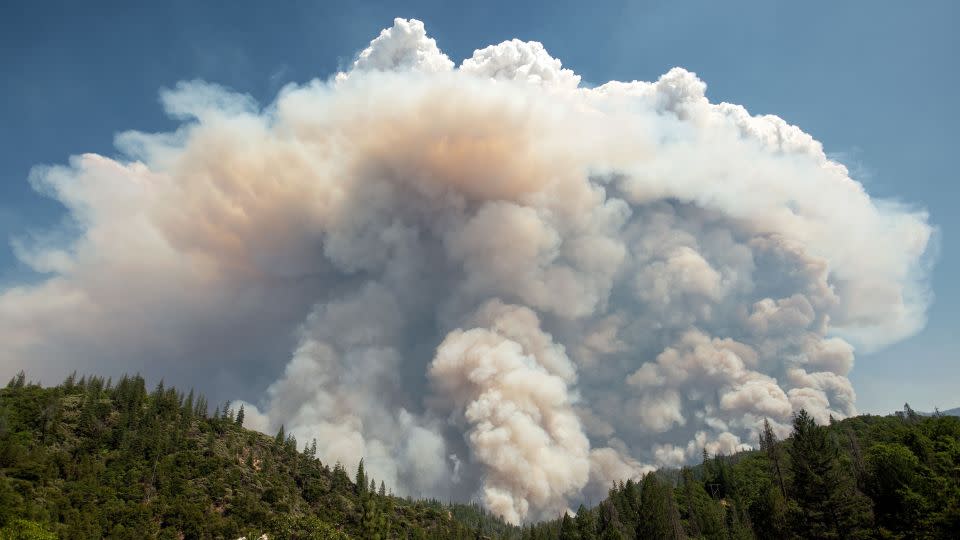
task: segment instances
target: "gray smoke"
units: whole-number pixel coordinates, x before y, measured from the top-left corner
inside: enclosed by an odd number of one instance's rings
[[[612,82],[590,89],[539,44],[514,40],[483,49],[456,68],[416,20],[396,19],[347,70],[328,80],[287,86],[268,107],[207,82],[187,82],[161,94],[164,108],[183,125],[171,134],[123,133],[116,138],[120,156],[81,155],[65,166],[37,168],[31,179],[37,189],[67,206],[69,242],[20,238],[16,255],[43,277],[0,292],[0,372],[56,377],[68,371],[139,371],[246,401],[248,423],[269,433],[283,424],[302,442],[317,438],[321,459],[353,466],[362,455],[372,473],[401,494],[478,499],[513,523],[549,515],[604,492],[611,481],[695,459],[702,450],[730,452],[753,443],[763,417],[784,434],[792,412],[803,406],[820,421],[855,414],[855,394],[847,377],[857,348],[881,348],[923,327],[932,229],[924,212],[873,198],[812,137],[775,116],[752,116],[741,106],[709,103],[702,80],[678,67],[653,82]]]

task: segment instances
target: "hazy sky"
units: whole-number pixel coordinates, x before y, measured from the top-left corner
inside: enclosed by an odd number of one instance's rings
[[[0,234],[6,239],[59,222],[63,209],[31,190],[27,175],[34,164],[64,163],[70,155],[88,151],[114,155],[113,135],[122,130],[161,131],[176,127],[158,105],[158,90],[182,80],[199,79],[220,83],[268,103],[284,83],[329,77],[397,16],[422,19],[440,47],[458,63],[477,47],[513,38],[541,41],[552,55],[583,76],[586,84],[617,80],[653,80],[673,66],[686,67],[707,82],[709,99],[742,104],[755,114],[773,113],[809,132],[876,197],[891,198],[930,210],[931,222],[939,227],[939,254],[931,279],[935,296],[926,329],[914,337],[877,353],[859,354],[852,375],[861,411],[886,412],[908,401],[917,409],[960,406],[960,366],[955,355],[958,340],[955,321],[960,288],[949,280],[960,272],[960,219],[955,210],[958,191],[952,159],[957,148],[960,111],[955,96],[960,73],[957,27],[960,9],[955,1],[889,2],[864,0],[841,2],[489,2],[457,5],[452,2],[298,2],[162,3],[110,2],[6,2],[0,9]],[[8,242],[0,246],[0,285],[29,278],[28,271],[16,262]]]

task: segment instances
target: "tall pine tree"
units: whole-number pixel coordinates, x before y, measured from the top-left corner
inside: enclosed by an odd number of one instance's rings
[[[356,474],[355,480],[356,488],[358,495],[362,496],[366,493],[367,489],[367,477],[365,473],[364,466],[364,460],[361,458],[359,462]]]
[[[801,537],[828,538],[854,538],[862,536],[863,529],[870,526],[872,519],[869,500],[856,490],[853,479],[841,466],[838,447],[823,428],[817,425],[813,418],[802,408],[793,419],[793,440],[789,450],[793,479],[790,494],[799,507],[793,514],[793,531]]]

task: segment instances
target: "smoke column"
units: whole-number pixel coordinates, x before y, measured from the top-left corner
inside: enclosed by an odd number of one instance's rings
[[[187,81],[161,93],[162,106],[182,125],[172,133],[125,132],[116,137],[118,156],[81,155],[62,166],[37,167],[30,178],[37,190],[66,206],[68,220],[54,232],[15,239],[15,252],[39,277],[0,291],[0,374],[27,368],[32,376],[59,377],[72,370],[112,374],[137,371],[246,402],[248,424],[270,433],[282,424],[302,442],[317,438],[321,460],[353,466],[362,455],[371,473],[401,494],[477,499],[513,523],[548,516],[605,492],[610,482],[696,459],[703,450],[728,453],[753,443],[763,417],[784,435],[792,413],[803,406],[820,422],[857,413],[849,375],[856,349],[878,348],[911,335],[924,325],[934,230],[923,212],[892,201],[874,200],[810,135],[774,116],[753,116],[738,105],[708,102],[705,82],[677,67],[653,82],[611,82],[589,89],[537,42],[510,41],[482,49],[456,67],[416,20],[397,19],[343,72],[326,81],[286,86],[269,106],[212,84]]]

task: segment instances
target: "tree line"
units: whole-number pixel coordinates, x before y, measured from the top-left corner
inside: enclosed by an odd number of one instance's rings
[[[117,380],[72,375],[52,389],[28,382],[22,372],[0,390],[0,539],[175,538],[257,538],[266,532],[271,539],[403,539],[608,540],[612,539],[955,538],[960,528],[960,419],[948,415],[921,416],[908,407],[892,416],[859,416],[819,426],[805,410],[794,416],[791,436],[780,441],[767,421],[761,426],[758,449],[729,456],[704,454],[700,464],[676,470],[663,470],[613,484],[601,504],[564,514],[553,520],[515,528],[477,505],[394,496],[388,486],[371,477],[362,459],[351,476],[343,465],[322,463],[317,457],[317,440],[302,445],[282,427],[273,437],[243,428],[245,410],[223,403],[210,412],[206,397],[159,384],[149,392],[142,376],[125,376]]]
[[[647,474],[640,481],[629,480],[615,484],[602,504],[590,509],[581,506],[575,514],[523,529],[523,539],[597,540],[702,538],[707,539],[761,539],[956,538],[960,529],[960,419],[950,416],[923,417],[906,405],[903,411],[891,416],[860,416],[821,426],[803,409],[794,416],[791,436],[780,442],[768,421],[764,421],[759,439],[759,449],[730,456],[705,454],[699,466]]]
[[[514,528],[474,506],[395,497],[382,481],[378,484],[360,467],[352,480],[343,465],[323,463],[317,458],[317,440],[302,446],[283,428],[273,437],[243,428],[244,408],[234,409],[229,402],[216,406],[211,414],[206,397],[191,391],[183,392],[160,383],[150,392],[141,376],[125,376],[117,380],[72,375],[57,387],[47,388],[28,382],[22,372],[0,390],[0,539],[207,539],[259,538],[265,532],[271,540],[296,539],[475,539],[478,530],[503,531],[507,538]]]

